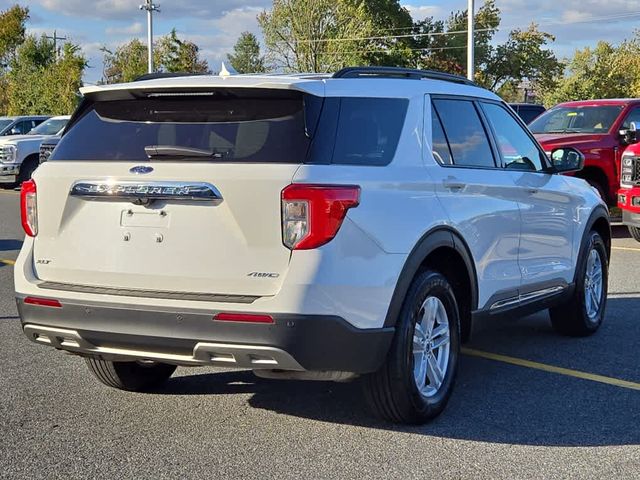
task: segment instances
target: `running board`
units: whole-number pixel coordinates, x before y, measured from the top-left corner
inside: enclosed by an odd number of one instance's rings
[[[518,306],[529,302],[547,297],[550,297],[565,291],[568,286],[555,286],[531,292],[495,302],[490,306],[489,310],[492,311],[505,308]]]

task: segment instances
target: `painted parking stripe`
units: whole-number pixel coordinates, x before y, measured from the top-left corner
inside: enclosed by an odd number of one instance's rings
[[[461,352],[466,355],[500,362],[514,365],[543,371],[601,383],[628,389],[640,391],[640,383],[637,383],[580,371],[568,369],[527,360],[483,351],[467,348],[462,348]]]
[[[2,263],[7,265],[11,265],[11,266],[15,265],[15,261],[14,260],[4,259],[0,259],[0,263]]]
[[[633,251],[640,252],[640,248],[626,247],[619,247],[613,246],[615,247],[611,247],[613,251],[614,250],[629,251]]]

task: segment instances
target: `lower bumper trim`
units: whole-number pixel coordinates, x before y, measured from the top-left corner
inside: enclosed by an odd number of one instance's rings
[[[78,354],[97,356],[109,360],[127,361],[146,360],[181,365],[212,365],[253,369],[275,369],[301,371],[305,370],[289,354],[277,348],[265,346],[198,342],[194,347],[191,355],[172,354],[160,352],[108,347],[95,345],[83,338],[79,331],[28,324],[23,327],[25,335],[34,342],[51,346]]]

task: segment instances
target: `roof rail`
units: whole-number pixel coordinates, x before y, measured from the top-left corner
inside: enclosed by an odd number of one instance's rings
[[[393,67],[374,66],[372,67],[350,67],[344,68],[333,74],[332,78],[372,78],[370,77],[384,78],[430,79],[451,82],[473,86],[478,86],[475,82],[469,80],[465,77],[438,71],[428,70],[422,70]]]
[[[197,76],[208,75],[203,73],[176,72],[156,72],[152,73],[148,73],[138,77],[133,80],[135,82],[149,80],[167,78],[188,77],[193,76]]]

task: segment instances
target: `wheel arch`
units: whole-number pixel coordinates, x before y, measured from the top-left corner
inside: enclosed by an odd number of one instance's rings
[[[437,227],[426,233],[417,243],[409,255],[398,279],[386,316],[384,326],[389,327],[395,326],[397,319],[410,286],[417,274],[427,268],[433,268],[444,274],[452,284],[457,298],[460,304],[462,341],[468,340],[471,332],[471,312],[478,308],[478,290],[477,275],[471,252],[467,244],[460,234],[450,227]]]
[[[610,262],[612,237],[608,211],[604,206],[598,205],[591,214],[586,224],[586,226],[583,232],[580,247],[580,255],[582,255],[584,250],[587,246],[587,239],[590,232],[594,230],[601,236],[605,244],[607,255],[607,262]]]

